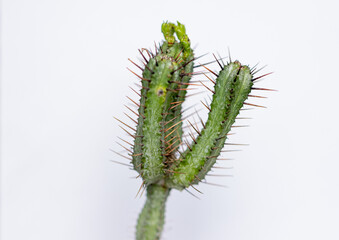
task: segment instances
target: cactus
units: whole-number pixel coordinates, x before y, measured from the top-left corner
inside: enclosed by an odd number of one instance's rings
[[[210,79],[214,85],[213,90],[201,83],[213,93],[212,101],[209,106],[203,103],[209,112],[208,117],[201,130],[189,122],[190,127],[196,132],[196,137],[189,133],[192,139],[192,143],[183,140],[183,129],[182,104],[185,100],[187,91],[190,85],[195,85],[190,81],[193,73],[195,57],[184,25],[179,22],[175,23],[163,22],[161,29],[165,39],[156,49],[155,53],[146,49],[139,50],[144,62],[142,67],[131,61],[135,65],[143,71],[141,76],[132,71],[141,81],[141,88],[140,93],[134,90],[140,97],[139,103],[132,100],[138,109],[138,113],[127,106],[137,117],[137,121],[128,115],[136,124],[136,129],[119,120],[123,124],[136,132],[132,133],[123,128],[133,139],[133,143],[124,142],[132,145],[131,149],[124,147],[130,153],[132,166],[139,174],[143,181],[139,192],[143,187],[147,192],[147,199],[144,207],[138,219],[136,230],[136,240],[154,240],[160,238],[164,222],[165,204],[171,189],[182,190],[197,184],[203,180],[216,162],[224,146],[229,132],[240,110],[244,104],[250,104],[245,102],[253,88],[254,81],[264,76],[253,78],[254,70],[238,61],[230,61],[225,64],[216,59],[221,69],[218,75],[203,65],[199,66],[216,76],[215,80]],[[185,144],[187,148],[179,151],[180,147]]]

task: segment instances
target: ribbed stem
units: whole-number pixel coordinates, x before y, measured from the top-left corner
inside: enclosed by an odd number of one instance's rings
[[[136,240],[156,240],[160,239],[160,238],[164,223],[165,211],[165,204],[170,191],[170,189],[156,184],[152,184],[147,187],[147,199],[142,211],[139,216],[137,223],[136,232]]]

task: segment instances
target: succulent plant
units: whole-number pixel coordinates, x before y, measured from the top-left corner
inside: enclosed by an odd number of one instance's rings
[[[206,122],[201,121],[201,128],[182,117],[183,110],[182,105],[187,97],[187,92],[192,85],[198,85],[190,80],[194,73],[194,62],[197,58],[194,53],[184,25],[179,22],[175,23],[163,22],[161,29],[165,39],[160,45],[156,46],[154,54],[151,50],[145,49],[139,50],[143,60],[143,67],[131,61],[135,65],[143,72],[139,75],[132,71],[141,81],[140,92],[133,90],[140,98],[139,102],[129,99],[139,108],[137,112],[127,106],[136,118],[126,115],[136,124],[136,129],[119,120],[126,127],[121,126],[133,139],[133,143],[122,140],[132,148],[123,147],[129,152],[133,169],[138,172],[143,181],[138,193],[143,187],[147,192],[147,200],[137,222],[136,235],[136,240],[154,240],[160,238],[164,222],[165,204],[171,189],[183,190],[189,187],[193,187],[203,181],[220,156],[228,135],[241,108],[245,105],[259,106],[245,102],[249,96],[258,97],[250,94],[251,90],[271,90],[253,87],[254,81],[266,75],[253,78],[256,70],[243,65],[238,61],[230,61],[225,64],[214,56],[221,69],[217,74],[202,64],[198,66],[215,76],[215,80],[203,73],[214,85],[214,89],[209,88],[202,82],[197,83],[212,92],[212,99],[210,104],[202,103],[208,110],[208,118]],[[191,130],[188,134],[192,139],[191,143],[184,139],[183,121],[188,121]],[[129,131],[125,127],[134,130],[133,134]]]

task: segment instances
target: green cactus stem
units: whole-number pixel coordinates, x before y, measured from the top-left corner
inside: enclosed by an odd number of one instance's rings
[[[227,134],[229,131],[244,102],[247,98],[252,86],[252,76],[248,67],[240,64],[238,61],[230,63],[222,69],[216,80],[213,98],[212,102],[209,108],[210,112],[204,128],[188,150],[183,154],[180,162],[173,170],[173,174],[169,178],[173,188],[183,189],[188,187],[193,184],[197,184],[200,180],[204,179],[206,175],[210,170],[220,153],[216,150],[221,149],[225,142]]]
[[[162,45],[155,56],[151,53],[147,52],[151,57],[146,63],[141,80],[142,83],[141,96],[138,113],[138,121],[134,144],[133,159],[133,167],[140,173],[144,180],[145,186],[165,178],[167,159],[169,153],[168,149],[172,150],[178,147],[179,142],[176,140],[182,136],[181,111],[181,103],[174,107],[173,103],[179,103],[183,102],[186,92],[187,84],[190,79],[190,74],[193,70],[193,55],[190,46],[189,40],[186,34],[184,25],[178,23],[178,26],[171,23],[163,23],[162,28],[166,40]],[[180,43],[173,37],[174,32],[180,37]]]
[[[154,184],[152,184],[147,187],[147,199],[143,209],[138,218],[136,234],[136,239],[151,240],[161,239],[160,238],[164,223],[165,219],[165,205],[170,189],[165,187]]]
[[[139,51],[144,61],[144,67],[139,66],[133,62],[142,72],[141,76],[133,72],[141,81],[141,88],[140,93],[136,92],[140,98],[138,103],[132,100],[138,109],[137,112],[128,107],[137,117],[136,121],[132,119],[136,126],[135,133],[126,132],[133,138],[132,149],[124,148],[130,152],[132,166],[139,174],[143,181],[141,186],[147,189],[147,200],[137,222],[136,233],[136,240],[155,240],[160,238],[164,223],[166,201],[171,189],[183,190],[200,182],[204,179],[218,159],[227,139],[228,134],[239,112],[245,103],[252,89],[261,90],[269,90],[260,88],[252,88],[255,80],[262,77],[253,78],[253,70],[237,61],[231,61],[227,64],[221,63],[216,59],[221,68],[220,73],[214,73],[204,65],[200,65],[216,76],[215,80],[209,79],[215,84],[213,89],[208,88],[213,94],[210,106],[204,105],[209,111],[207,122],[202,123],[203,128],[199,130],[189,122],[191,127],[197,134],[191,143],[184,142],[188,147],[182,152],[178,150],[183,144],[183,128],[182,105],[186,99],[186,93],[190,86],[195,84],[191,82],[194,66],[194,53],[184,25],[178,22],[174,23],[164,22],[161,27],[165,40],[157,47],[155,54],[150,50],[143,49]],[[122,123],[132,129],[132,127],[119,120]]]

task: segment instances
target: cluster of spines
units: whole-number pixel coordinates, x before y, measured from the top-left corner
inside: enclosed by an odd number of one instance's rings
[[[204,66],[200,65],[216,76],[215,81],[208,77],[214,83],[214,91],[201,82],[201,84],[214,94],[210,107],[203,103],[209,111],[209,116],[206,123],[201,122],[203,127],[202,131],[188,121],[191,128],[197,133],[196,137],[188,133],[193,140],[191,144],[182,140],[183,129],[182,124],[182,104],[185,100],[191,77],[193,73],[194,57],[184,26],[180,24],[164,23],[162,29],[165,39],[162,46],[156,47],[155,55],[149,50],[145,50],[149,58],[144,57],[143,50],[139,50],[144,61],[144,68],[132,62],[143,71],[142,76],[137,75],[142,81],[140,94],[135,91],[140,97],[140,103],[133,102],[138,106],[138,113],[134,112],[139,117],[137,121],[133,120],[137,125],[135,135],[129,133],[134,139],[133,150],[131,154],[133,167],[143,179],[143,185],[148,185],[154,183],[160,183],[171,188],[183,189],[198,183],[203,180],[218,158],[224,146],[229,132],[243,104],[252,105],[245,102],[251,90],[270,90],[259,88],[253,88],[253,82],[263,76],[252,78],[255,70],[241,64],[237,61],[222,64],[216,59],[221,68],[219,75]],[[178,149],[184,142],[188,148],[183,152],[179,152]],[[178,36],[179,42],[174,38],[174,33]]]

